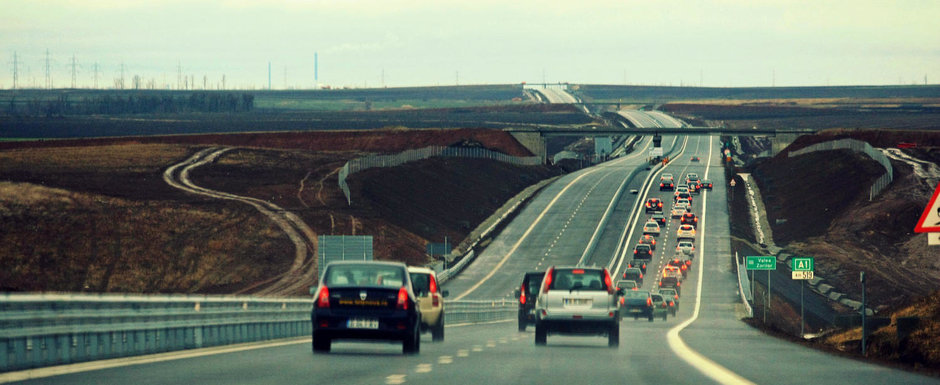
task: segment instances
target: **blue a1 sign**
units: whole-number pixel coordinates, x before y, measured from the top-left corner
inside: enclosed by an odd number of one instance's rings
[[[928,245],[940,245],[940,198],[940,184],[938,184],[920,219],[915,227],[914,231],[918,233],[928,233]]]

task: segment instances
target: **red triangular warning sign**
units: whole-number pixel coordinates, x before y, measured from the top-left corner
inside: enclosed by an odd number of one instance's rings
[[[940,232],[940,198],[940,184],[939,184],[934,192],[914,230],[916,233],[933,232]]]

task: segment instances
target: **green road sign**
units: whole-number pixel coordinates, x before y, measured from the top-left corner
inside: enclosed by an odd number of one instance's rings
[[[799,257],[797,258],[792,258],[791,263],[792,261],[792,271],[814,271],[814,257]]]
[[[776,270],[776,264],[777,260],[775,256],[746,256],[746,270]]]

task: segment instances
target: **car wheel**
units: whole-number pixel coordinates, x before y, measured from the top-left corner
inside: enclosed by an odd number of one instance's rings
[[[313,353],[328,353],[331,348],[331,339],[321,333],[314,332],[312,336],[312,349]]]
[[[664,312],[663,315],[663,321],[666,321],[667,319],[667,317],[668,313],[666,312]]]
[[[432,332],[432,341],[436,342],[440,342],[444,340],[444,323],[443,312],[440,317],[438,324],[433,327]]]
[[[634,316],[634,320],[638,320],[639,316],[640,315],[635,314]]]
[[[649,313],[648,320],[649,322],[653,322],[654,320],[654,315],[652,311]]]
[[[536,323],[535,328],[535,345],[539,346],[547,344],[547,332],[544,327],[538,323]]]
[[[419,331],[417,324],[412,333],[405,337],[402,348],[404,354],[417,354],[420,350],[420,331]]]
[[[614,323],[611,327],[608,333],[608,347],[619,347],[619,323]]]
[[[528,321],[527,320],[525,316],[520,315],[518,318],[518,331],[523,333],[526,329]]]

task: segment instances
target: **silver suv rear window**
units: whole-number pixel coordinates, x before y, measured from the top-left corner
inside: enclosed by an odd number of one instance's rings
[[[591,290],[606,291],[607,289],[604,280],[603,270],[573,269],[554,270],[553,279],[549,288],[551,290]]]

